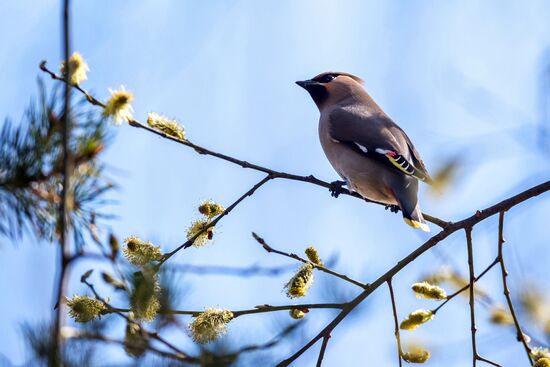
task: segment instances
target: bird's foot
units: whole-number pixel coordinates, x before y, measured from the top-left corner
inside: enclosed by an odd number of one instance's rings
[[[346,182],[337,180],[338,181],[331,182],[332,187],[330,188],[329,189],[330,192],[332,197],[338,198],[339,195],[345,191],[342,186],[346,185]]]
[[[385,210],[389,210],[388,209],[393,213],[395,213],[399,212],[400,208],[398,205],[394,205],[388,204],[389,205],[385,205]]]

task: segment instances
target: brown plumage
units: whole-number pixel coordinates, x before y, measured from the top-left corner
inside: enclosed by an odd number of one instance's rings
[[[388,117],[363,88],[361,79],[348,73],[326,72],[308,80],[296,83],[308,91],[320,111],[319,130],[320,141],[327,158],[349,188],[366,198],[389,205],[399,205],[407,224],[425,231],[430,231],[422,216],[417,200],[418,180],[430,183],[431,179],[419,154],[405,132]]]

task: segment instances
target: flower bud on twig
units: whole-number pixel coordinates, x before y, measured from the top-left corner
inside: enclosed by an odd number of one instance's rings
[[[305,253],[309,260],[313,263],[320,266],[323,266],[323,263],[317,251],[312,245],[305,250]]]
[[[183,127],[175,120],[160,115],[154,112],[147,114],[147,124],[151,127],[179,140],[185,140],[185,131]]]
[[[221,309],[207,308],[204,312],[200,313],[189,325],[189,330],[192,337],[195,342],[203,344],[216,340],[221,336],[227,333],[227,325],[233,318],[233,313],[226,309]]]
[[[75,295],[72,299],[66,298],[67,305],[69,308],[69,314],[76,322],[83,323],[90,321],[98,317],[105,312],[107,308],[105,304],[99,300],[93,299],[87,296],[83,296]]]
[[[425,310],[421,309],[410,313],[407,318],[402,321],[399,327],[404,330],[414,330],[420,326],[420,325],[429,321],[434,317],[432,310]]]
[[[286,291],[288,298],[296,298],[305,296],[313,283],[314,278],[313,271],[313,266],[309,263],[302,265],[298,271],[290,280],[285,286]]]
[[[440,300],[445,299],[447,295],[444,289],[438,286],[432,285],[427,282],[422,282],[420,283],[416,283],[412,285],[412,289],[417,295],[417,297],[421,297],[426,298]]]

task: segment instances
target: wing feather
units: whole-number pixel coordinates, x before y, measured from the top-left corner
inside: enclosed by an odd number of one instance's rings
[[[410,175],[424,182],[431,183],[431,179],[423,162],[411,141],[402,129],[393,122],[390,118],[383,114],[372,114],[368,110],[355,107],[351,110],[341,106],[330,113],[330,127],[329,131],[331,138],[347,145],[352,149],[369,158],[377,160],[405,174]]]

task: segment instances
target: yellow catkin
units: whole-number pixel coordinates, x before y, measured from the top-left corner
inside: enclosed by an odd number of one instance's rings
[[[313,270],[313,266],[309,263],[302,265],[298,271],[290,280],[285,286],[287,296],[290,298],[296,298],[305,296],[312,285],[314,279]]]
[[[69,83],[73,85],[78,85],[83,81],[87,80],[87,72],[90,70],[86,62],[80,53],[74,52],[72,56],[70,56],[68,66],[68,72],[67,69],[67,62],[63,61],[60,68],[62,74],[69,73]]]
[[[98,300],[85,296],[76,295],[70,299],[66,298],[66,303],[69,308],[69,316],[73,318],[76,322],[83,323],[88,322],[100,316],[107,309],[106,305],[102,302]]]
[[[514,323],[513,317],[510,313],[510,312],[499,306],[495,306],[491,311],[490,316],[490,320],[493,324],[500,325],[510,325]]]
[[[130,321],[127,322],[125,335],[124,342],[124,349],[126,353],[130,356],[138,358],[142,356],[146,351],[149,346],[149,342],[147,333],[142,329],[140,325],[134,322],[133,312],[130,311],[128,314]]]
[[[227,333],[227,325],[233,318],[233,313],[226,309],[221,309],[207,308],[204,312],[200,313],[188,326],[189,331],[194,341],[201,344],[208,343],[217,339],[221,336]]]
[[[401,355],[403,359],[404,360],[409,363],[425,363],[430,357],[430,352],[418,346],[411,346],[408,351],[402,353]]]
[[[412,285],[412,289],[417,295],[417,297],[429,298],[430,299],[441,300],[446,298],[446,293],[444,289],[438,286],[432,285],[427,282],[422,282],[420,283],[416,283]]]
[[[530,354],[532,358],[536,361],[538,361],[540,359],[545,358],[550,359],[550,351],[548,348],[538,347],[534,347],[536,348],[532,348]]]
[[[118,90],[110,90],[111,95],[104,108],[103,112],[103,116],[112,118],[115,124],[119,124],[125,120],[127,121],[131,119],[133,110],[131,103],[133,100],[133,94],[125,90],[123,86]]]
[[[160,115],[154,112],[148,113],[147,120],[148,125],[153,128],[180,140],[185,140],[185,131],[183,127],[175,120]]]
[[[222,205],[211,200],[209,200],[202,203],[198,206],[198,211],[203,215],[211,219],[221,214],[225,209]]]
[[[144,270],[133,274],[133,285],[130,297],[131,310],[134,314],[136,319],[139,320],[151,322],[155,319],[161,306],[160,301],[161,289],[157,274],[153,271],[149,270]]]
[[[305,317],[306,314],[307,313],[299,309],[291,309],[289,312],[290,316],[294,319],[300,319]]]
[[[420,326],[420,325],[429,321],[434,317],[432,310],[425,310],[421,309],[410,313],[407,318],[402,321],[399,327],[404,330],[414,330]]]
[[[305,253],[309,260],[313,263],[320,266],[323,266],[323,263],[317,251],[312,245],[305,250]]]
[[[534,367],[550,367],[550,359],[544,357],[537,360],[536,361],[533,366]]]
[[[529,286],[524,288],[520,295],[520,301],[523,307],[532,320],[538,323],[541,323],[545,321],[547,316],[550,312],[550,307],[548,303],[548,300],[544,293],[539,289]]]
[[[206,218],[202,218],[197,220],[196,220],[188,227],[187,232],[187,239],[190,240],[199,233],[202,233],[193,241],[193,246],[198,247],[203,246],[207,244],[212,240],[214,233],[214,226],[208,227],[210,221]]]
[[[146,242],[135,236],[132,236],[125,239],[124,241],[126,245],[123,249],[123,253],[126,259],[131,263],[135,265],[140,266],[147,264],[152,261],[157,261],[161,260],[163,256],[162,252],[158,246],[154,246],[151,242]]]

